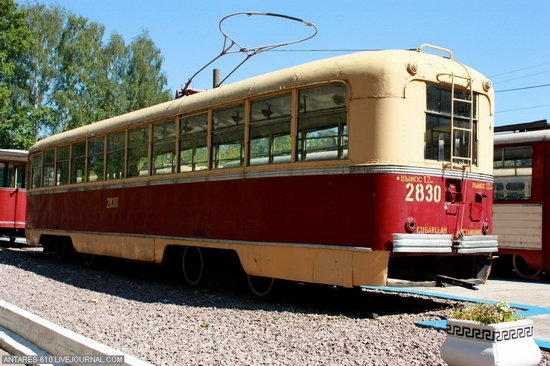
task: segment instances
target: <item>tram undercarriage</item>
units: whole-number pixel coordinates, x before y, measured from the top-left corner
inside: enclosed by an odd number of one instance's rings
[[[388,281],[388,286],[439,286],[454,285],[476,290],[476,286],[485,283],[491,271],[493,256],[467,255],[458,255],[454,256],[413,256],[391,257],[389,262]]]

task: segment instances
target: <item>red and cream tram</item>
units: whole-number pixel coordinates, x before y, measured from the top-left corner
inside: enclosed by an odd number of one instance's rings
[[[317,61],[263,75],[102,121],[44,139],[30,149],[27,236],[28,244],[55,247],[59,257],[70,247],[90,260],[92,255],[117,257],[160,263],[177,255],[188,283],[198,283],[204,270],[204,250],[236,253],[255,293],[268,292],[274,278],[339,286],[386,285],[388,276],[431,279],[438,275],[484,282],[492,253],[497,251],[497,239],[492,234],[493,93],[489,79],[453,59],[450,51],[423,44],[419,49],[364,52]],[[425,51],[434,48],[445,57]],[[263,287],[250,279],[262,279]]]
[[[25,222],[26,214],[26,199],[25,178],[28,155],[28,151],[20,150],[0,149],[0,235],[7,237],[12,241],[17,237],[24,237]]]
[[[499,238],[499,262],[509,263],[509,258],[516,273],[521,277],[534,280],[543,271],[550,271],[550,234],[546,228],[550,227],[550,196],[547,191],[550,180],[550,128],[546,120],[535,122],[496,127],[494,163],[495,184],[494,189],[494,229]]]

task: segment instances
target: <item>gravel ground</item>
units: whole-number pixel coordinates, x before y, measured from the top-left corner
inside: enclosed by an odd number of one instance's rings
[[[401,294],[382,294],[375,291],[358,292],[290,285],[283,291],[266,298],[256,298],[240,288],[225,290],[221,287],[190,287],[169,279],[165,272],[156,267],[113,261],[106,262],[98,268],[87,268],[75,262],[59,262],[33,248],[33,255],[0,250],[0,298],[73,331],[157,365],[445,365],[438,352],[445,338],[445,332],[413,325],[415,321],[443,319],[450,315],[451,301]],[[540,365],[550,365],[550,353],[544,351]],[[147,277],[140,276],[145,270]]]

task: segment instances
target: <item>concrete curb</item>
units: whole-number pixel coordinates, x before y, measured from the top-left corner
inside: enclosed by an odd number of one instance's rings
[[[16,355],[21,356],[48,355],[48,353],[44,351],[33,345],[29,342],[3,327],[0,327],[0,348],[7,352],[2,352],[2,355]],[[42,363],[41,362],[40,366],[52,366],[54,365]],[[4,365],[1,361],[0,365]]]
[[[152,364],[141,360],[135,357],[112,348],[64,328],[4,301],[0,300],[0,325],[10,331],[47,352],[52,355],[63,356],[124,356],[124,365],[131,366],[152,366]],[[29,348],[13,340],[8,340],[12,337],[5,337],[6,351],[13,352],[17,355],[37,355],[36,351]]]

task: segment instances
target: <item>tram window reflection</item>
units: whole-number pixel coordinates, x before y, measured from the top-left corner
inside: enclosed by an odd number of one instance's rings
[[[43,156],[43,181],[42,183],[44,187],[50,187],[55,185],[55,149],[52,149],[44,151]]]
[[[518,146],[514,147],[505,147],[495,149],[494,160],[494,177],[495,181],[494,200],[527,200],[531,198],[532,190],[532,162],[533,150],[532,146]]]
[[[72,184],[85,182],[85,178],[86,174],[85,172],[86,152],[86,141],[82,141],[72,145],[71,152],[71,176],[70,183]]]
[[[89,182],[100,181],[104,181],[104,156],[105,140],[104,136],[101,136],[96,138],[88,140],[88,168],[87,179]]]
[[[290,116],[291,114],[292,93],[284,93],[286,94],[272,96],[251,101],[250,142],[249,161],[249,165],[258,165],[282,163],[291,161],[291,151],[292,145]]]
[[[148,154],[149,128],[149,124],[132,129],[128,130],[128,150],[127,173],[128,178],[132,177],[145,176],[149,174]]]
[[[180,172],[185,172],[203,170],[208,169],[208,151],[207,147],[208,119],[208,113],[202,113],[202,114],[180,118]]]
[[[299,107],[297,153],[297,161],[303,161],[342,159],[347,157],[348,132],[347,127],[347,88],[343,83],[303,90],[299,91]]]
[[[153,124],[153,138],[152,155],[153,167],[152,174],[154,175],[175,173],[176,135],[176,125],[175,120],[170,120],[159,123]]]
[[[243,166],[244,119],[244,103],[240,103],[232,106],[213,110],[213,117],[212,168],[225,168]]]
[[[125,150],[124,152],[125,144],[125,131],[115,133],[107,136],[107,180],[111,180],[124,178],[124,168]]]
[[[56,185],[65,185],[69,183],[69,153],[70,149],[69,145],[65,145],[67,146],[62,146],[57,148],[56,162]]]

